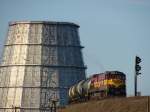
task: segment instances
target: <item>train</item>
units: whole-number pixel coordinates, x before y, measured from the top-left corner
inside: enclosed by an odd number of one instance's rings
[[[92,99],[100,99],[112,97],[126,97],[126,76],[123,72],[117,71],[107,71],[103,73],[94,74],[88,78],[84,80],[79,81],[78,83],[74,85],[69,88],[69,103],[78,102],[86,101]]]

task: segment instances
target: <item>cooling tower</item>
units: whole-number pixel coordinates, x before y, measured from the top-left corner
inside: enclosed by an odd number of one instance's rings
[[[80,40],[79,36],[78,31],[79,26],[73,23],[65,22],[60,22],[38,21],[22,21],[20,22],[10,22],[7,37],[4,48],[3,55],[0,68],[0,112],[43,112],[47,112],[46,108],[47,108],[51,100],[58,99],[58,105],[62,106],[68,104],[68,89],[70,86],[83,79],[85,79],[85,68],[83,60],[81,51],[83,47],[80,44]]]

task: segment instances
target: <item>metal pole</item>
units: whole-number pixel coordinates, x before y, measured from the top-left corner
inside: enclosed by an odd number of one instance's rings
[[[134,89],[135,89],[134,92],[135,96],[137,96],[137,72],[136,68],[137,62],[136,63],[137,58],[136,60],[137,57],[135,57],[135,72],[134,76],[135,74],[134,79],[135,80],[134,83],[135,83],[134,86],[135,86]]]
[[[135,91],[134,92],[136,97],[137,95],[137,75],[135,70],[135,82],[134,87],[135,85]]]

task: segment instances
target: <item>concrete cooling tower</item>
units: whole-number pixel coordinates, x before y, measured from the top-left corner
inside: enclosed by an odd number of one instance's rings
[[[19,22],[10,22],[7,37],[5,44],[2,58],[0,68],[0,112],[47,112],[46,109],[52,99],[58,100],[58,105],[62,106],[68,104],[68,88],[72,85],[85,78],[85,71],[86,67],[84,65],[81,49],[84,48],[80,44],[80,40],[79,36],[78,31],[79,26],[77,24],[66,22],[60,22],[38,21],[23,21]]]

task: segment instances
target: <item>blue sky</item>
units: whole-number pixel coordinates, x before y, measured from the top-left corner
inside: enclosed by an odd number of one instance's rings
[[[80,32],[81,44],[86,47],[83,50],[85,64],[88,66],[87,72],[88,76],[92,74],[106,71],[111,70],[118,70],[124,72],[127,76],[127,92],[129,96],[134,94],[134,59],[136,55],[140,56],[142,59],[142,74],[139,78],[138,83],[138,90],[142,92],[142,95],[150,95],[150,49],[150,0],[0,0],[0,54],[3,47],[4,41],[8,27],[8,21],[25,20],[34,20],[67,21],[76,23],[80,25]]]

